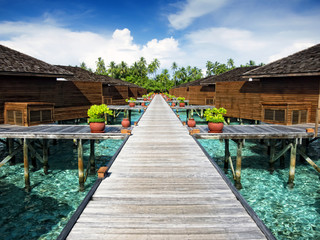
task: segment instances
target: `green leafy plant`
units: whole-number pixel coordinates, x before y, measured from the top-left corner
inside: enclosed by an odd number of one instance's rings
[[[142,95],[142,98],[147,98],[147,95]]]
[[[111,115],[113,114],[112,110],[109,109],[106,104],[103,104],[99,105],[93,105],[89,108],[87,113],[89,117],[88,123],[95,122],[105,122],[105,116],[106,114]]]
[[[214,108],[208,108],[207,110],[206,108],[204,115],[206,119],[206,121],[215,123],[219,123],[224,122],[224,118],[223,115],[227,113],[227,110],[224,108],[218,108],[220,109]]]
[[[184,97],[178,97],[177,99],[180,103],[184,103],[185,99]]]
[[[137,100],[135,98],[131,97],[129,98],[131,99],[127,99],[124,101],[129,102],[135,102]]]

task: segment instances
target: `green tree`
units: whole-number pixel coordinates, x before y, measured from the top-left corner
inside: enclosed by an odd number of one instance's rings
[[[99,75],[107,75],[107,72],[104,61],[100,56],[98,59],[98,61],[96,61],[96,69],[95,73]]]

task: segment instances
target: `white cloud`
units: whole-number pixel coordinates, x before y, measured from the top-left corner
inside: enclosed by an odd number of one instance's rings
[[[180,30],[185,28],[189,26],[195,19],[217,10],[223,6],[229,1],[227,0],[187,0],[187,2],[181,7],[181,11],[177,13],[169,15],[168,18],[169,21],[171,26],[176,29]]]
[[[134,43],[130,30],[126,28],[121,30],[117,28],[112,34],[106,35],[102,35],[91,32],[80,32],[72,31],[68,29],[56,26],[46,22],[40,23],[8,22],[2,22],[0,25],[0,43],[11,48],[52,64],[67,65],[79,65],[82,61],[95,70],[95,63],[100,56],[105,60],[107,66],[111,60],[117,63],[124,61],[130,65],[141,57],[145,57],[149,62],[154,58],[158,58],[161,62],[161,67],[170,67],[169,59],[171,59],[172,54],[181,55],[179,47],[178,41],[172,38],[167,38],[159,40],[154,39],[141,46]]]

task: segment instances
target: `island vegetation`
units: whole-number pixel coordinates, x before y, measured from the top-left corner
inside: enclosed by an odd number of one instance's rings
[[[236,68],[233,58],[228,59],[226,63],[207,61],[205,75],[201,68],[190,66],[185,67],[183,66],[178,66],[177,62],[172,62],[171,69],[160,68],[160,61],[156,58],[148,64],[144,56],[130,66],[125,62],[123,61],[117,65],[113,60],[107,66],[100,56],[96,62],[96,70],[89,69],[83,61],[80,66],[80,67],[100,75],[107,75],[113,78],[123,80],[141,86],[149,91],[160,92],[165,92],[170,89],[181,84],[197,80],[212,75],[217,75]],[[240,65],[240,67],[253,66],[257,64],[252,60],[244,65]],[[262,63],[258,65],[263,65]]]

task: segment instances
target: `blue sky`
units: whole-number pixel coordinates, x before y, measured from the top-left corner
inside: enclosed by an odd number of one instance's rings
[[[17,1],[0,0],[0,43],[7,46],[53,64],[72,65],[78,65],[83,61],[94,69],[97,58],[102,57],[107,64],[111,61],[119,62],[124,61],[131,64],[142,56],[149,62],[156,57],[160,60],[162,68],[169,68],[174,60],[180,66],[192,65],[204,69],[207,60],[225,62],[230,58],[234,59],[236,65],[244,64],[250,60],[267,63],[286,56],[320,42],[320,0],[184,0],[178,1],[172,0],[134,1],[130,0],[112,1],[83,1],[79,0],[57,1],[21,0]]]

